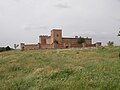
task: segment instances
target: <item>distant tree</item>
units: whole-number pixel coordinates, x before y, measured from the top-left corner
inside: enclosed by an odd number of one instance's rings
[[[118,36],[120,36],[120,32],[119,30]],[[119,55],[119,60],[120,58],[120,51],[118,57]],[[120,29],[120,28],[119,27],[119,29]]]
[[[112,41],[110,41],[106,44],[109,46],[114,46],[114,42]]]
[[[6,51],[12,50],[11,49],[8,45],[6,48]]]
[[[3,47],[0,47],[0,52],[4,51],[3,50]]]
[[[2,52],[12,50],[9,46],[5,47],[0,47],[0,52]]]
[[[3,47],[1,48],[1,52],[6,51],[6,49],[7,48]]]
[[[118,36],[120,36],[120,32],[119,30]]]
[[[81,44],[85,42],[85,39],[84,38],[80,36],[78,39],[78,44]]]
[[[18,44],[14,44],[14,47],[16,50],[19,45]]]

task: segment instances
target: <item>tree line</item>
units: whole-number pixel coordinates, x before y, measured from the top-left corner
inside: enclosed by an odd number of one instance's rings
[[[0,47],[0,52],[8,51],[13,50],[13,49],[8,46],[6,47]]]

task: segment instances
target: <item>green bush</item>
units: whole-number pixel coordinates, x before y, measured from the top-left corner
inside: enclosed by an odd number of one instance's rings
[[[78,44],[81,44],[85,42],[85,39],[80,36],[78,39]]]

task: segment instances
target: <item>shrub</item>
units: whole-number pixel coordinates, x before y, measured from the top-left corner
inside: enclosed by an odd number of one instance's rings
[[[5,47],[0,47],[0,52],[12,50],[9,46]]]
[[[112,41],[110,41],[106,44],[109,46],[114,46],[114,42]]]
[[[78,44],[81,44],[85,42],[85,39],[80,36],[78,39]]]

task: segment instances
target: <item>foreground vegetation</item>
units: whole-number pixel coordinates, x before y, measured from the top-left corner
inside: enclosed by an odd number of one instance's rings
[[[120,50],[120,47],[110,47],[112,48],[104,47],[106,48],[98,49],[70,49],[52,50],[48,50],[28,51],[17,51],[1,52],[0,55],[0,90],[120,90],[120,61],[118,57],[118,54]]]

